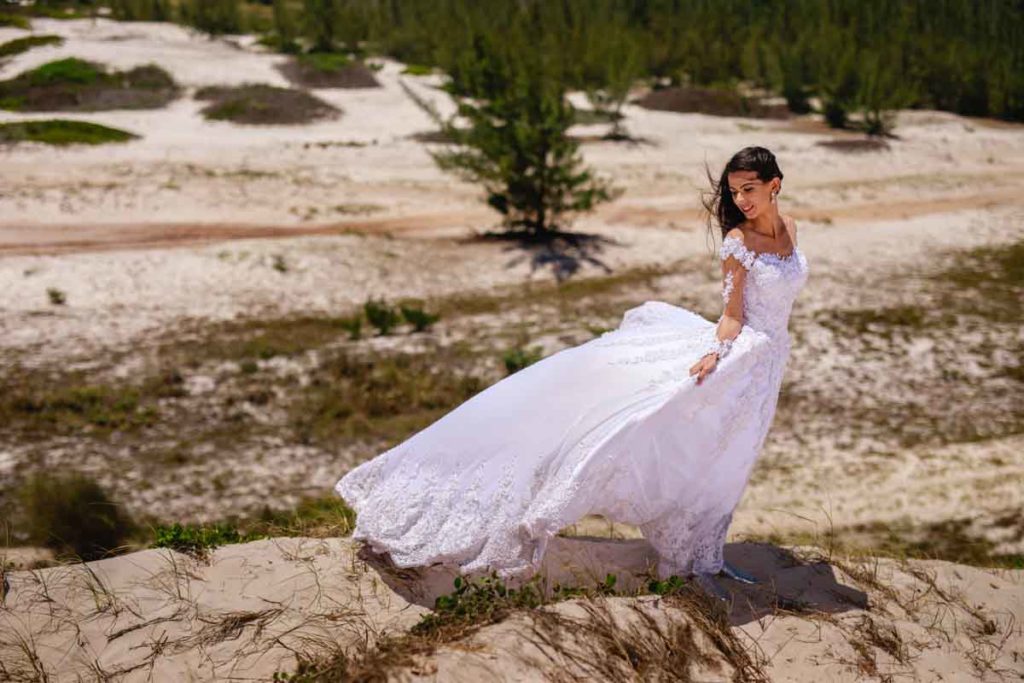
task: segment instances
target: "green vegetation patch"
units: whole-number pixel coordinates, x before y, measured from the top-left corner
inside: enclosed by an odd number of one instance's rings
[[[767,681],[759,663],[731,629],[726,611],[689,581],[676,576],[663,580],[652,579],[647,586],[632,592],[618,591],[614,574],[590,587],[566,588],[559,586],[547,591],[539,575],[517,587],[509,586],[494,574],[478,578],[455,578],[453,591],[436,599],[434,610],[405,633],[379,638],[373,647],[354,653],[336,651],[319,659],[300,657],[296,671],[275,673],[274,681],[307,682],[333,680],[388,680],[397,670],[411,668],[445,644],[463,642],[480,629],[518,615],[525,616],[542,652],[573,652],[573,665],[588,680],[690,680],[688,674],[696,664],[720,668],[727,662],[736,673],[735,680]],[[633,611],[639,622],[650,628],[623,628],[621,620],[613,617],[610,600],[654,594],[661,596],[660,604],[683,611],[687,618],[657,624],[643,606],[634,602],[618,602],[618,607]],[[570,617],[546,607],[567,600],[574,600],[581,611]],[[715,646],[714,653],[703,651],[697,640],[698,635]]]
[[[298,55],[277,67],[290,82],[303,87],[320,88],[369,88],[382,87],[374,75],[373,70],[363,63],[341,53],[321,52],[312,52]]]
[[[250,534],[241,532],[231,524],[225,523],[220,523],[208,526],[204,525],[183,525],[179,523],[175,523],[169,526],[158,526],[155,530],[155,538],[151,546],[161,548],[167,548],[196,556],[202,556],[218,546],[246,542],[264,537],[259,534]]]
[[[54,35],[42,35],[40,36],[30,36],[19,38],[0,44],[0,58],[13,56],[27,51],[33,48],[49,45],[59,45],[64,42],[64,38]]]
[[[85,432],[100,435],[140,428],[154,423],[157,416],[154,397],[137,388],[116,386],[78,381],[71,377],[51,382],[35,377],[29,370],[23,373],[9,372],[0,397],[0,421],[9,433],[16,433],[23,437],[68,434]]]
[[[248,84],[234,87],[212,86],[200,89],[196,94],[196,99],[210,101],[209,105],[201,110],[206,119],[231,121],[235,123],[259,125],[290,124],[302,124],[324,119],[336,118],[340,113],[339,109],[307,92],[301,90],[284,88],[261,84]]]
[[[19,15],[7,13],[0,13],[0,27],[9,27],[27,30],[30,30],[30,22],[27,17]]]
[[[119,109],[146,109],[161,108],[178,96],[180,90],[168,73],[156,65],[143,65],[124,72],[108,72],[102,64],[71,57],[48,63],[0,83],[0,108],[21,111],[97,111]]]
[[[48,120],[0,123],[0,144],[10,144],[22,142],[35,142],[58,146],[77,144],[86,144],[93,145],[124,142],[140,137],[135,134],[126,131],[88,122],[58,119]]]
[[[484,382],[475,375],[453,370],[466,362],[454,357],[459,351],[452,349],[441,349],[430,353],[382,355],[358,355],[342,349],[324,359],[309,385],[291,408],[291,422],[301,442],[332,442],[357,438],[381,438],[397,440],[424,427],[485,388]]]

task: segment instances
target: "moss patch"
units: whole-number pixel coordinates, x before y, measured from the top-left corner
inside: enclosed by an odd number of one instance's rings
[[[309,53],[296,56],[278,67],[281,72],[291,82],[299,86],[317,88],[376,88],[382,86],[375,77],[372,70],[363,63],[352,59],[343,54],[333,53]]]
[[[62,37],[54,35],[42,35],[40,36],[29,36],[16,39],[0,44],[0,58],[13,56],[27,51],[33,48],[49,45],[60,45],[65,41]]]
[[[5,81],[0,81],[0,109],[23,111],[96,111],[118,109],[150,109],[162,107],[179,95],[179,88],[168,73],[156,65],[146,65],[122,72],[108,72],[103,65],[72,57],[50,62]]]
[[[10,144],[22,142],[35,142],[58,146],[77,144],[87,144],[92,145],[125,142],[140,137],[133,133],[92,123],[69,120],[56,119],[50,120],[0,123],[0,144]]]
[[[261,84],[249,84],[235,87],[212,86],[200,89],[196,94],[196,99],[210,101],[209,105],[201,110],[206,119],[231,121],[235,123],[259,125],[288,124],[302,124],[324,119],[336,118],[341,112],[338,108],[302,90],[282,88]]]

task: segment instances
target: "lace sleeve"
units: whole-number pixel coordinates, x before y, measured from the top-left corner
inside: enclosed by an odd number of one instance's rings
[[[741,238],[727,236],[723,241],[719,253],[722,263],[723,284],[722,286],[723,316],[727,316],[743,322],[743,293],[747,272],[753,265],[756,254],[745,247]]]
[[[744,320],[743,309],[743,292],[748,271],[753,265],[756,254],[745,247],[741,238],[728,235],[723,241],[719,253],[722,263],[722,271],[723,277],[721,294],[723,303],[723,312],[718,322],[725,317],[735,319],[742,325]],[[718,337],[716,333],[707,353],[717,353],[719,360],[726,355],[731,347],[733,339],[723,339]]]

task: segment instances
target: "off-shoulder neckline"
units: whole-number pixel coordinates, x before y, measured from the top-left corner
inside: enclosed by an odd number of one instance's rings
[[[791,259],[797,255],[799,248],[795,243],[790,253],[783,255],[772,252],[758,252],[747,247],[742,238],[728,235],[723,240],[733,240],[739,243],[740,247],[751,254],[756,258],[764,256],[769,256],[777,259],[781,261],[786,261]]]

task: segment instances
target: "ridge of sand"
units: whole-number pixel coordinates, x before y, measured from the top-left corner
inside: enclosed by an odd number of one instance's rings
[[[744,586],[722,579],[734,597],[727,628],[743,652],[724,652],[721,640],[682,627],[704,621],[702,615],[673,600],[656,596],[581,598],[551,604],[539,612],[522,612],[414,658],[415,665],[391,670],[391,678],[457,681],[494,680],[540,680],[559,675],[597,680],[641,680],[639,667],[668,666],[658,658],[675,651],[672,667],[687,661],[701,681],[733,681],[737,662],[749,661],[748,678],[756,670],[772,681],[923,680],[1009,680],[1024,673],[1024,571],[985,569],[938,561],[827,557],[821,550],[745,543],[726,546],[727,558],[761,578],[760,586]],[[451,591],[452,569],[402,570],[384,565],[348,538],[276,538],[217,548],[205,560],[164,549],[149,549],[98,561],[7,573],[10,588],[0,611],[0,671],[9,680],[73,680],[79,676],[109,680],[268,680],[277,671],[294,670],[297,656],[314,657],[341,650],[354,657],[383,638],[401,635],[420,620],[438,595]],[[592,586],[609,572],[617,575],[619,591],[635,592],[655,557],[645,541],[555,537],[544,561],[549,584]],[[632,666],[603,640],[610,628],[622,645],[638,647]],[[679,658],[689,637],[693,651]],[[781,610],[777,596],[790,599]]]

